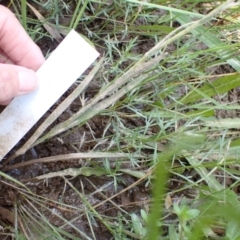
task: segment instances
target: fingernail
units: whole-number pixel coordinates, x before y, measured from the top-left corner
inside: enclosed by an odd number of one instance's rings
[[[37,78],[35,72],[31,70],[20,70],[18,71],[19,83],[19,95],[27,93],[35,89],[37,85]]]

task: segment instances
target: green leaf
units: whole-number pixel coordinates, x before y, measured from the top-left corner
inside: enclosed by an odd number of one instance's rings
[[[134,213],[132,213],[131,216],[133,227],[134,231],[138,236],[142,238],[143,237],[144,237],[146,233],[146,229],[142,226],[141,219]]]
[[[169,227],[169,238],[170,240],[174,240],[179,239],[178,235],[175,228],[173,224],[170,224]]]
[[[202,179],[206,181],[207,185],[212,189],[219,191],[223,190],[223,186],[218,182],[213,174],[209,174],[208,170],[203,166],[202,166],[200,161],[193,156],[189,155],[191,154],[186,152],[185,154],[184,154],[186,158],[191,165],[201,177]]]
[[[145,210],[141,209],[140,212],[142,218],[146,223],[148,219],[148,216]]]
[[[200,109],[198,110],[191,111],[185,114],[188,115],[186,116],[193,117],[201,116],[204,117],[210,117],[215,115],[213,114],[215,114],[213,109]]]
[[[228,91],[237,87],[240,86],[240,74],[236,73],[238,74],[233,74],[233,75],[221,77],[214,81],[210,83],[205,83],[204,86],[203,86],[198,89],[194,89],[186,96],[181,99],[180,102],[184,104],[190,103],[201,100],[202,99],[206,97],[206,96],[211,97],[218,94],[222,94],[228,92]]]
[[[200,211],[197,209],[191,209],[187,211],[187,216],[186,221],[194,219],[200,214]]]
[[[235,221],[231,220],[233,221],[229,221],[227,227],[226,234],[226,238],[230,240],[239,240],[240,238],[239,223]]]
[[[197,209],[189,209],[189,207],[185,205],[183,206],[178,206],[176,203],[174,206],[174,211],[183,222],[186,222],[195,218],[200,214],[200,211]]]
[[[177,146],[183,149],[193,149],[197,147],[201,146],[202,143],[206,140],[206,136],[205,134],[191,131],[187,131],[185,132],[181,132],[175,135],[174,134],[172,138],[171,139],[172,144],[173,142],[173,146]]]
[[[230,143],[230,147],[239,147],[240,145],[240,138],[239,138],[235,140]]]
[[[179,216],[181,214],[181,210],[178,204],[174,203],[176,204],[173,204],[173,209],[175,214]]]

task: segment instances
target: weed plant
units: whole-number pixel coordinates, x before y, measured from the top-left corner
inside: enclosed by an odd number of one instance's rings
[[[123,0],[95,1],[39,0],[27,1],[40,11],[45,18],[45,22],[39,20],[32,14],[28,14],[28,4],[23,0],[19,2],[12,1],[11,5],[25,28],[36,42],[45,36],[54,37],[45,30],[43,24],[49,24],[63,35],[73,28],[89,39],[104,55],[89,74],[79,79],[77,88],[44,122],[23,147],[16,152],[9,160],[25,152],[40,143],[53,138],[60,137],[84,125],[91,127],[90,120],[95,117],[106,117],[108,121],[99,138],[95,138],[96,146],[89,152],[81,152],[78,144],[71,143],[76,151],[64,156],[54,156],[44,159],[38,159],[12,166],[4,166],[4,171],[38,162],[85,158],[85,164],[80,168],[71,168],[39,176],[35,178],[47,181],[56,177],[63,177],[65,185],[78,195],[82,202],[82,209],[57,200],[52,200],[32,193],[27,186],[2,172],[2,183],[13,187],[23,201],[15,201],[14,210],[10,212],[14,220],[13,227],[5,226],[16,239],[98,239],[96,231],[101,225],[112,235],[111,239],[155,239],[186,240],[213,239],[235,240],[240,239],[239,164],[240,145],[239,130],[240,126],[239,113],[240,59],[239,55],[240,23],[239,13],[240,9],[239,2],[230,1],[157,1]],[[88,177],[93,175],[98,177],[107,176],[111,179],[115,191],[125,175],[133,176],[136,181],[110,197],[105,195],[105,185],[90,194],[78,189],[69,181],[69,177],[80,176]],[[137,210],[126,211],[124,206],[118,206],[113,199],[139,185],[143,185],[152,189],[148,200],[143,200]],[[53,212],[45,202],[79,213],[77,219],[67,220],[55,209],[54,213],[62,222],[61,226],[55,226],[48,221],[46,212]],[[48,128],[76,97],[80,97],[82,106],[75,114],[65,121]],[[101,88],[91,100],[85,97],[85,90],[92,81],[97,81]],[[99,209],[106,202],[119,213],[114,218],[103,214]],[[89,224],[89,232],[83,231],[75,224],[76,220],[86,218]],[[89,201],[90,195],[101,194],[103,201],[92,205]],[[70,226],[75,232],[68,232],[65,227]],[[85,141],[83,133],[81,142]],[[89,178],[88,183],[94,185]],[[63,19],[69,19],[68,23]]]

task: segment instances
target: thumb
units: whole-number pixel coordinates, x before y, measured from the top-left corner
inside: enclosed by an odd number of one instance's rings
[[[23,67],[11,65],[9,64],[0,64],[0,104],[7,104],[10,100],[16,96],[20,95],[25,94],[35,89],[37,85],[37,77],[34,71]]]

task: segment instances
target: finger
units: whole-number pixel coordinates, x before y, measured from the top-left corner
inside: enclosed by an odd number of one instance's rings
[[[0,5],[0,44],[1,48],[5,53],[15,64],[23,66],[32,69],[36,71],[42,64],[44,62],[44,58],[39,48],[31,39],[27,34],[19,22],[11,11],[4,7]]]
[[[6,64],[0,64],[0,103],[5,103],[11,99],[18,95],[21,95],[29,92],[35,89],[37,85],[37,78],[35,72],[29,69],[22,67]]]
[[[8,58],[10,57],[6,56],[6,55],[0,48],[0,63],[2,63],[15,64]]]
[[[0,100],[0,105],[5,106],[7,105],[11,102],[12,98],[11,100],[1,101]]]

